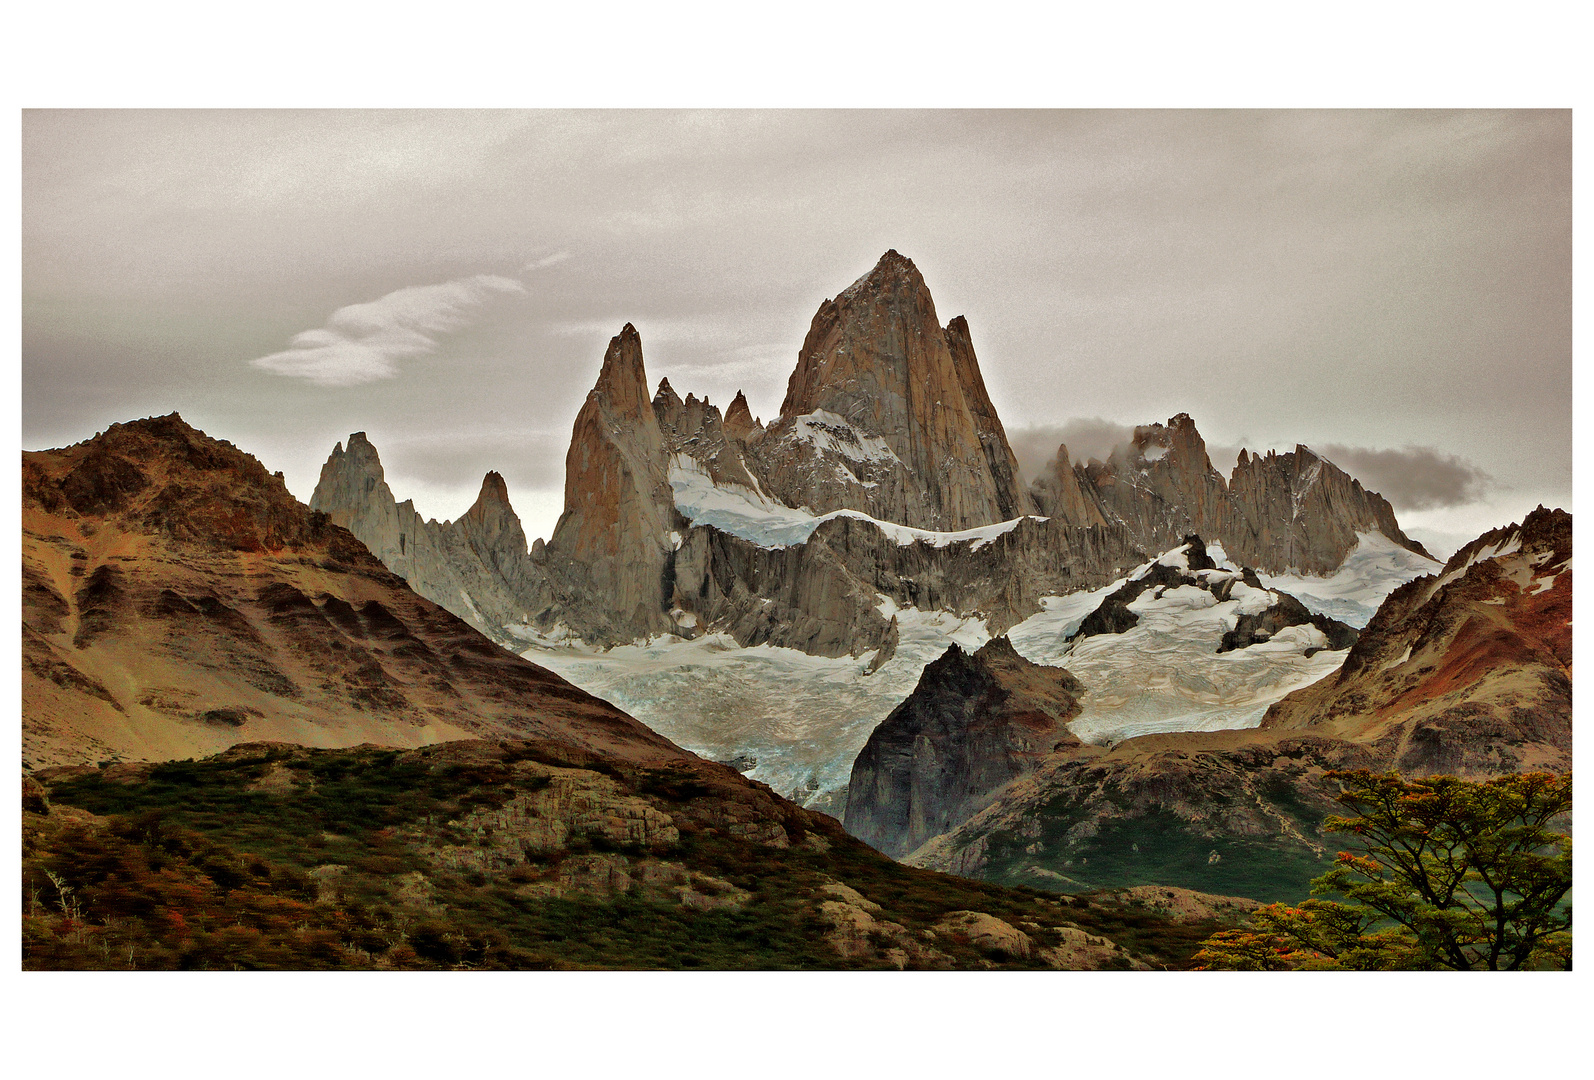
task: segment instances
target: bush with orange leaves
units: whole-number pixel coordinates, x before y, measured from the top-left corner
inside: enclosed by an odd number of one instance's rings
[[[1505,970],[1570,968],[1572,912],[1567,896],[1572,882],[1571,837],[1557,827],[1570,824],[1572,777],[1527,772],[1476,782],[1445,776],[1415,778],[1359,771],[1327,774],[1343,785],[1338,801],[1356,811],[1355,816],[1327,818],[1325,830],[1357,837],[1361,851],[1339,853],[1333,869],[1313,882],[1313,894],[1339,893],[1348,903],[1313,898],[1295,906],[1273,904],[1252,912],[1249,928],[1215,933],[1194,957],[1204,969],[1257,970],[1349,969],[1358,970]]]

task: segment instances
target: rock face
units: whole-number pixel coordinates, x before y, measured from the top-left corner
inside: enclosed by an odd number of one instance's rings
[[[963,616],[979,615],[999,634],[1041,608],[1040,597],[1104,585],[1143,558],[1121,529],[1082,529],[1031,517],[990,540],[971,539],[941,544],[922,539],[905,545],[872,521],[840,516],[822,523],[803,544],[770,549],[710,527],[694,527],[685,536],[670,569],[675,601],[702,625],[724,626],[742,645],[775,644],[826,656],[859,655],[881,647],[889,635],[890,619],[882,611],[882,597],[898,607],[948,611]]]
[[[1062,745],[1079,745],[1063,725],[1079,711],[1077,697],[1082,688],[1066,670],[1033,664],[1018,655],[1006,638],[995,638],[971,656],[953,644],[941,658],[925,668],[917,689],[874,731],[855,762],[849,785],[845,824],[849,832],[887,854],[898,858],[989,804],[993,793]]]
[[[1232,557],[1266,570],[1293,567],[1308,573],[1327,573],[1337,567],[1356,543],[1356,532],[1378,532],[1420,555],[1429,555],[1423,546],[1401,532],[1391,505],[1378,494],[1365,491],[1359,482],[1303,445],[1290,454],[1240,455],[1228,487],[1247,525],[1233,533]]]
[[[421,518],[410,499],[398,504],[387,484],[378,454],[363,432],[350,434],[346,450],[338,443],[325,465],[309,505],[358,537],[374,555],[418,593],[448,608],[481,632],[507,645],[513,641],[503,627],[528,622],[530,604],[545,589],[543,573],[531,562],[522,525],[510,505],[504,479],[496,472],[486,473],[477,502],[455,523]]]
[[[1299,900],[1311,879],[1327,869],[1336,843],[1320,830],[1324,815],[1336,812],[1335,785],[1324,773],[1336,769],[1395,769],[1410,775],[1441,773],[1478,778],[1525,770],[1565,771],[1571,767],[1571,517],[1560,510],[1538,509],[1522,523],[1486,534],[1459,551],[1439,574],[1415,579],[1392,593],[1360,635],[1339,671],[1276,702],[1257,729],[1144,736],[1106,747],[1064,745],[1000,791],[991,805],[905,856],[911,864],[1003,881],[1071,891],[1155,883],[1269,900]]]
[[[547,546],[546,558],[557,570],[585,586],[581,591],[600,624],[607,621],[611,639],[671,631],[662,581],[675,521],[662,435],[647,389],[640,337],[628,323],[609,344],[597,382],[577,416],[566,461],[565,509]]]
[[[75,447],[23,455],[23,753],[30,765],[81,763],[116,757],[155,760],[216,752],[240,741],[268,739],[335,747],[367,742],[411,746],[479,735],[527,735],[638,760],[680,757],[685,753],[614,708],[535,665],[497,648],[464,622],[413,592],[349,532],[301,504],[252,457],[200,433],[174,415],[117,425]],[[462,535],[490,539],[510,528],[490,492],[469,516]]]
[[[820,307],[808,332],[779,415],[755,448],[767,490],[790,506],[807,506],[817,513],[851,508],[884,520],[930,530],[958,531],[1013,518],[1029,510],[1015,460],[980,376],[966,322],[960,318],[941,328],[928,288],[913,263],[893,250],[887,252],[871,272]]]
[[[1164,423],[1137,427],[1130,443],[1116,449],[1108,460],[1071,465],[1065,446],[1029,491],[1038,511],[1084,526],[1110,520],[1123,523],[1136,543],[1148,550],[1164,550],[1187,533],[1198,533],[1220,542],[1231,559],[1273,574],[1291,569],[1320,575],[1338,567],[1357,542],[1357,532],[1378,532],[1424,557],[1428,552],[1402,532],[1388,502],[1303,445],[1286,454],[1248,455],[1243,449],[1228,483],[1213,467],[1192,418],[1181,413]]]

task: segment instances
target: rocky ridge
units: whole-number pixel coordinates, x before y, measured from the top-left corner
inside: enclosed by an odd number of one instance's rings
[[[521,523],[510,504],[504,479],[495,471],[485,475],[477,502],[456,522],[425,519],[416,512],[412,500],[397,502],[388,486],[378,452],[362,431],[348,437],[347,449],[339,442],[325,464],[309,505],[360,538],[372,554],[419,593],[449,609],[479,631],[506,645],[514,642],[502,628],[527,621],[526,603],[543,589],[542,573],[535,567]]]
[[[980,371],[967,321],[960,316],[941,327],[928,288],[912,261],[890,250],[872,270],[819,308],[801,349],[779,415],[765,428],[739,392],[726,412],[663,381],[649,398],[640,338],[629,324],[610,343],[596,384],[577,417],[567,458],[565,511],[549,542],[521,553],[509,528],[483,543],[428,542],[417,559],[395,549],[408,533],[363,444],[328,462],[328,469],[351,477],[318,489],[315,505],[355,532],[419,590],[513,648],[537,634],[607,646],[658,635],[726,631],[741,645],[771,643],[826,656],[859,655],[882,648],[890,626],[881,601],[981,617],[997,635],[1040,608],[1040,597],[1103,585],[1190,532],[1219,540],[1231,557],[1268,572],[1337,568],[1363,532],[1381,532],[1415,552],[1385,501],[1306,449],[1242,459],[1228,483],[1217,473],[1189,416],[1142,427],[1105,462],[1072,463],[1065,447],[1027,490]]]
[[[1165,550],[1185,534],[1198,533],[1220,543],[1231,559],[1264,572],[1279,573],[1289,569],[1320,575],[1338,568],[1357,543],[1357,533],[1378,532],[1411,551],[1429,557],[1421,545],[1402,532],[1387,501],[1308,448],[1299,444],[1292,453],[1253,455],[1243,450],[1227,483],[1212,465],[1203,440],[1188,414],[1178,414],[1164,423],[1136,427],[1131,441],[1115,449],[1106,462],[1071,463],[1065,445],[1028,491],[1038,510],[1079,525],[1120,521],[1145,550]]]

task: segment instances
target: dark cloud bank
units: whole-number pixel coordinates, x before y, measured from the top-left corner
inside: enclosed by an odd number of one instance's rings
[[[1471,462],[1433,447],[1409,445],[1399,449],[1378,449],[1325,443],[1311,448],[1361,482],[1364,488],[1381,493],[1397,511],[1417,511],[1461,507],[1481,501],[1490,492],[1492,477]],[[1129,443],[1134,427],[1097,417],[1071,419],[1059,425],[1030,425],[1009,430],[1009,439],[1025,477],[1032,479],[1040,475],[1055,457],[1060,444],[1066,446],[1072,463],[1107,459],[1116,447]],[[1208,445],[1208,453],[1215,468],[1226,477],[1231,474],[1241,446]]]

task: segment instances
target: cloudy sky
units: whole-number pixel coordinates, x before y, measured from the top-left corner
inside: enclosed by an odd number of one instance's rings
[[[1572,508],[1571,112],[768,112],[28,112],[22,118],[22,445],[30,450],[80,441],[116,421],[171,411],[256,455],[306,501],[332,444],[364,429],[381,453],[393,491],[440,519],[465,510],[488,468],[503,472],[530,536],[549,534],[561,504],[564,453],[575,414],[596,376],[606,342],[628,320],[640,329],[649,375],[724,405],[739,388],[766,421],[776,412],[813,311],[894,247],[918,263],[943,320],[967,315],[989,391],[1027,467],[1068,441],[1076,457],[1103,452],[1132,425],[1190,412],[1225,473],[1237,451],[1311,445],[1390,498],[1407,529],[1441,551],[1544,503]]]

